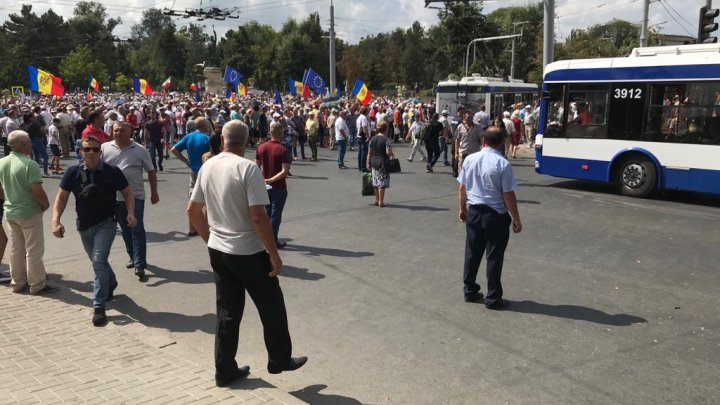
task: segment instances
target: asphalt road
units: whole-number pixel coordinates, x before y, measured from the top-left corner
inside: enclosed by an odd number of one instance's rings
[[[392,175],[385,208],[371,206],[372,197],[360,197],[361,180],[357,170],[338,170],[330,151],[322,148],[320,162],[293,162],[289,196],[280,233],[289,246],[281,255],[285,264],[281,282],[285,294],[295,354],[309,356],[309,362],[301,371],[269,376],[258,315],[249,299],[242,325],[238,362],[252,366],[253,378],[236,388],[272,384],[312,404],[401,404],[594,403],[599,404],[720,403],[720,346],[717,310],[720,299],[720,198],[679,193],[641,201],[616,195],[610,187],[536,175],[531,158],[512,161],[520,185],[518,195],[524,228],[521,234],[511,236],[504,267],[504,290],[512,305],[507,311],[495,312],[462,300],[462,269],[465,229],[457,220],[457,184],[446,167],[438,167],[435,174],[425,174],[424,163],[402,161],[403,173]],[[127,260],[120,236],[116,239],[111,259],[121,284],[110,307],[110,320],[156,344],[212,367],[214,331],[214,285],[206,250],[200,239],[184,237],[188,171],[173,158],[159,175],[161,204],[145,207],[149,244],[150,280],[141,284],[124,265]],[[53,278],[66,289],[61,298],[78,306],[78,315],[90,318],[91,270],[73,226],[72,198],[64,222],[68,231],[63,241],[46,234],[46,265]],[[59,180],[48,180],[45,188],[53,198]],[[396,145],[396,154],[407,155],[407,146]],[[356,167],[352,151],[345,164]]]

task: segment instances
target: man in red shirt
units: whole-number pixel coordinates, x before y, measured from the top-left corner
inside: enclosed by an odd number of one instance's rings
[[[133,136],[134,139],[138,139],[137,134],[138,126],[138,122],[137,117],[135,113],[135,106],[131,107],[128,113],[125,117],[125,121],[129,123],[131,127]]]
[[[256,163],[261,168],[266,185],[270,202],[266,207],[266,211],[272,225],[274,239],[278,248],[283,248],[288,244],[285,242],[280,242],[278,238],[278,234],[284,207],[288,193],[285,179],[289,171],[289,154],[287,148],[282,145],[284,130],[283,126],[276,122],[270,124],[270,131],[271,139],[258,147],[256,153]]]
[[[89,114],[88,119],[88,124],[81,134],[81,138],[85,139],[89,136],[93,136],[99,140],[101,144],[110,141],[111,139],[110,135],[109,135],[103,131],[104,121],[104,116],[102,112],[97,109]]]

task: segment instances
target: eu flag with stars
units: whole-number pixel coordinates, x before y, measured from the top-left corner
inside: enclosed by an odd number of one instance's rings
[[[304,83],[314,90],[317,94],[324,94],[326,91],[326,85],[324,81],[320,75],[312,69],[310,68],[307,73],[306,80]]]
[[[240,72],[233,68],[228,65],[226,65],[224,76],[224,81],[232,84],[236,92],[239,84],[242,80],[243,76]]]

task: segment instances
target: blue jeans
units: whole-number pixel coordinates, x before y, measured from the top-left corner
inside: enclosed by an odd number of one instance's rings
[[[122,235],[128,255],[133,262],[135,268],[147,269],[146,254],[146,235],[144,227],[144,200],[135,198],[135,209],[134,213],[136,220],[136,227],[130,228],[127,224],[127,208],[124,202],[116,202],[116,206],[117,220],[120,226]]]
[[[347,139],[342,139],[344,140],[336,140],[337,154],[337,162],[338,166],[344,166],[344,159],[347,146]]]
[[[276,244],[278,241],[278,235],[284,207],[288,194],[287,189],[272,188],[268,190],[268,196],[271,203],[265,206],[267,214],[270,220],[272,226],[273,234]]]
[[[82,243],[85,250],[92,263],[94,273],[93,292],[93,308],[105,308],[105,303],[109,295],[110,286],[117,283],[115,274],[110,265],[108,259],[115,236],[115,223],[113,219],[108,219],[87,229],[79,231]]]
[[[49,158],[46,147],[41,138],[32,138],[32,149],[33,159],[39,164],[41,164],[40,158],[42,158],[42,165],[44,170],[44,174],[48,172],[48,162]]]
[[[358,137],[357,141],[358,149],[358,170],[361,171],[367,170],[367,159],[368,145],[366,141],[359,137]]]

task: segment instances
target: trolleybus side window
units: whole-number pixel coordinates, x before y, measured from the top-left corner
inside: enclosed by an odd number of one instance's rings
[[[649,107],[647,124],[643,138],[644,141],[701,144],[720,144],[720,82],[693,82],[678,84],[655,84],[651,86],[651,103]]]
[[[568,106],[569,110],[566,116],[567,122],[566,136],[570,138],[607,138],[607,122],[608,98],[610,89],[608,84],[584,84],[571,84],[569,88],[568,97]]]
[[[563,128],[565,127],[561,124],[566,121],[563,118],[565,108],[564,104],[565,94],[565,86],[561,84],[548,84],[547,101],[547,107],[546,126],[543,132],[543,137],[554,138],[564,137]]]

